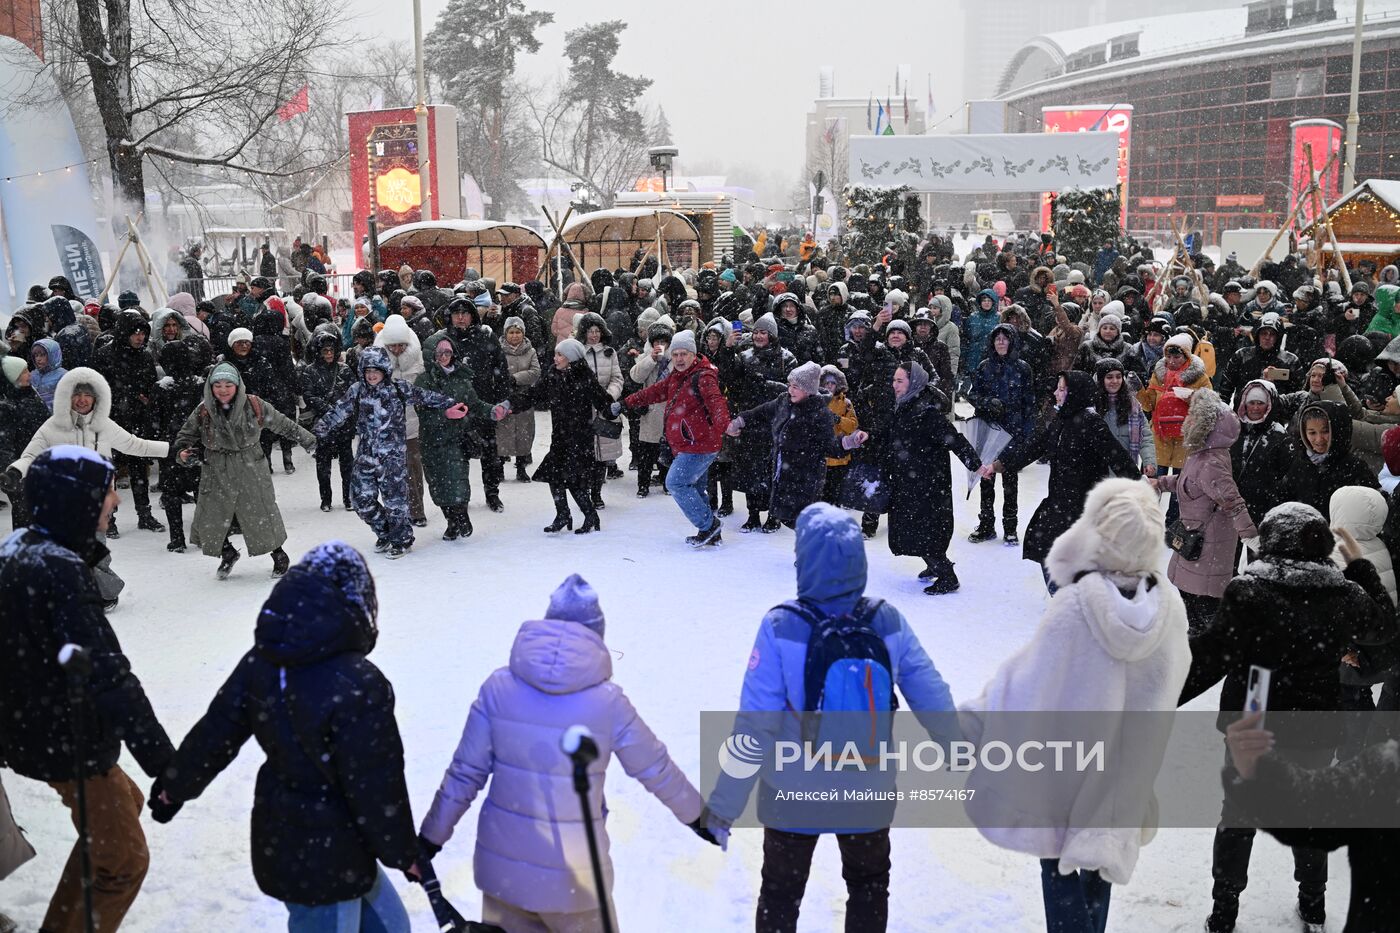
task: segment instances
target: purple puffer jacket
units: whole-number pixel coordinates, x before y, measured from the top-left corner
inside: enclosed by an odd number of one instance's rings
[[[1180,518],[1188,529],[1204,531],[1204,549],[1198,561],[1186,561],[1173,552],[1168,568],[1168,577],[1181,592],[1216,598],[1222,597],[1226,586],[1235,574],[1236,547],[1239,539],[1258,536],[1233,476],[1229,450],[1241,431],[1237,415],[1219,404],[1219,396],[1208,390],[1198,390],[1183,428],[1183,439],[1200,432],[1207,435],[1200,449],[1188,442],[1189,453],[1180,474],[1159,478],[1160,488],[1177,494]]]
[[[462,738],[421,827],[423,837],[443,845],[490,777],[490,786],[478,823],[474,864],[476,885],[485,893],[532,912],[576,912],[595,909],[598,903],[570,761],[559,749],[560,736],[570,725],[583,724],[591,730],[602,754],[589,767],[592,811],[607,887],[613,887],[603,788],[608,762],[615,753],[627,774],[637,779],[685,824],[698,819],[703,805],[701,797],[627,699],[621,687],[611,682],[611,657],[602,638],[584,625],[569,620],[526,621],[517,633],[508,667],[496,670],[484,682],[470,710]]]

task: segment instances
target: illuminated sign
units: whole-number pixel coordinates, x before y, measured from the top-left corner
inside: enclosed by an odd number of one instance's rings
[[[1130,141],[1133,106],[1129,104],[1109,105],[1082,105],[1074,107],[1042,107],[1043,128],[1045,133],[1104,131],[1116,132],[1119,136],[1117,175],[1122,214],[1119,222],[1125,227],[1127,223],[1128,189],[1130,162]],[[1041,230],[1050,230],[1050,216],[1051,192],[1045,192],[1041,200]]]
[[[379,205],[397,214],[404,214],[411,210],[419,207],[421,203],[419,177],[416,172],[411,172],[402,167],[395,167],[375,178],[375,188],[376,200]]]
[[[1322,119],[1305,119],[1290,123],[1291,137],[1290,184],[1295,198],[1309,187],[1309,169],[1306,144],[1311,143],[1314,170],[1321,172],[1331,155],[1339,151],[1343,139],[1342,127],[1333,121]],[[1339,174],[1341,160],[1340,156],[1319,180],[1322,203],[1327,204],[1336,201],[1340,192]],[[1312,222],[1316,215],[1315,204],[1312,198],[1307,198],[1301,210],[1304,225]]]

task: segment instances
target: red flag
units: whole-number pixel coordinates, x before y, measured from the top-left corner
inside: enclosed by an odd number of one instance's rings
[[[287,122],[297,115],[308,112],[309,108],[309,85],[303,85],[292,97],[277,109],[276,114],[280,122]]]

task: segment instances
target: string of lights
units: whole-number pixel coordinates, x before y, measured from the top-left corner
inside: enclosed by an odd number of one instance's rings
[[[4,182],[10,183],[16,180],[33,177],[41,177],[45,174],[55,174],[59,172],[71,172],[73,168],[84,166],[90,166],[98,164],[98,159],[90,159],[49,169],[26,173],[19,173],[4,177]]]

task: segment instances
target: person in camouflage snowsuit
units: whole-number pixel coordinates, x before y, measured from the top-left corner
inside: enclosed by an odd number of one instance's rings
[[[467,406],[441,394],[391,377],[392,365],[385,348],[374,346],[364,348],[358,362],[358,379],[317,423],[314,430],[318,438],[323,438],[355,413],[359,442],[351,484],[353,505],[360,518],[373,529],[377,537],[375,550],[395,558],[402,556],[415,542],[409,514],[406,425],[406,410],[409,405],[446,410],[447,418],[464,418]]]

